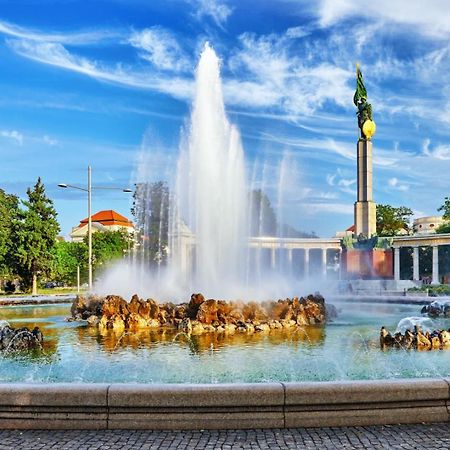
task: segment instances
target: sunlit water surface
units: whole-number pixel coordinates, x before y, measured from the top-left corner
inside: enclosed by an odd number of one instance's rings
[[[323,327],[306,327],[291,331],[274,331],[269,334],[211,334],[191,337],[173,332],[144,331],[131,334],[100,334],[97,329],[87,327],[84,323],[68,323],[63,319],[70,315],[70,305],[3,307],[0,311],[0,320],[6,320],[13,326],[41,327],[45,337],[44,351],[18,355],[0,355],[0,382],[84,382],[199,383],[343,380],[450,376],[450,350],[438,351],[415,351],[395,350],[381,351],[379,347],[379,330],[382,324],[393,332],[401,318],[420,315],[420,306],[408,305],[336,303],[340,311],[339,318]],[[434,320],[435,328],[450,328],[450,319]]]

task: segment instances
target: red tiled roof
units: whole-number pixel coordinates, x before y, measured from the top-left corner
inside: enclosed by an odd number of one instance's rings
[[[98,222],[106,226],[118,225],[121,226],[133,227],[132,222],[128,219],[120,214],[112,210],[104,210],[100,211],[93,215],[91,217],[92,222]],[[80,221],[80,227],[88,223],[88,217]]]
[[[355,225],[354,225],[350,226],[350,227],[345,230],[349,232],[354,232],[355,230]]]

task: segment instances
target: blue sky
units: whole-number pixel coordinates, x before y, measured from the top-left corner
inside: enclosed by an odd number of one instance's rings
[[[81,192],[57,189],[57,182],[85,184],[87,164],[92,164],[94,185],[128,187],[136,178],[138,161],[148,160],[146,171],[150,179],[157,180],[171,175],[181,133],[189,113],[193,90],[195,66],[204,43],[208,40],[221,58],[226,108],[231,121],[240,127],[249,173],[265,171],[264,187],[276,205],[276,175],[282,166],[286,172],[282,218],[295,227],[327,237],[351,225],[356,191],[356,119],[352,99],[355,82],[355,63],[360,62],[377,126],[374,147],[374,201],[411,207],[417,215],[433,215],[449,194],[450,148],[450,6],[446,0],[381,0],[364,4],[349,0],[87,0],[0,0],[0,151],[1,161],[0,188],[21,195],[41,175],[56,206],[64,236],[86,215],[86,201]],[[93,210],[114,209],[129,217],[130,198],[120,192],[96,191]]]

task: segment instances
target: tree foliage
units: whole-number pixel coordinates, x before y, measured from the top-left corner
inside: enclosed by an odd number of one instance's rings
[[[137,231],[137,241],[139,245],[139,250],[143,257],[151,263],[163,262],[167,260],[168,250],[169,216],[170,192],[167,183],[161,181],[153,183],[140,183],[136,184],[135,191],[133,195],[133,202],[132,213],[134,217]]]
[[[125,231],[120,230],[118,231],[105,231],[93,233],[92,238],[93,268],[95,271],[108,265],[115,260],[123,258],[125,254],[132,246],[132,237]],[[84,242],[87,248],[88,238],[86,235]]]
[[[394,236],[404,232],[409,233],[410,229],[410,219],[413,214],[412,210],[404,206],[396,207],[389,205],[378,204],[376,210],[376,220],[377,236]]]
[[[88,246],[83,242],[71,242],[61,241],[56,243],[54,251],[53,266],[51,278],[56,281],[59,281],[72,286],[76,285],[77,279],[77,267],[80,267],[80,279],[81,283],[86,282],[88,276],[87,272],[88,256]]]
[[[26,289],[30,287],[33,280],[33,276],[49,274],[52,267],[52,261],[57,235],[60,229],[56,218],[57,214],[53,206],[53,202],[46,196],[45,187],[39,177],[33,189],[28,188],[27,192],[28,200],[21,202],[25,209],[19,209],[16,218],[13,222],[12,233],[13,257],[16,272],[21,276],[22,284]]]
[[[249,195],[250,205],[250,236],[276,236],[277,232],[277,221],[276,216],[269,199],[265,193],[263,193],[261,189],[251,190]]]
[[[441,205],[438,209],[438,211],[443,211],[443,219],[446,221],[450,221],[450,197],[445,197],[443,205]]]
[[[441,205],[438,209],[438,211],[442,211],[443,212],[443,216],[442,216],[444,221],[440,226],[436,228],[436,233],[450,233],[450,197],[445,197],[443,205]]]
[[[0,269],[0,276],[6,276],[11,274],[12,264],[11,258],[12,248],[12,226],[17,217],[19,201],[17,196],[7,194],[4,190],[0,189]]]

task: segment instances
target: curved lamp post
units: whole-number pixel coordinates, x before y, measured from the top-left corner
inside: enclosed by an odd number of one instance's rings
[[[64,183],[59,183],[57,187],[66,188],[70,188],[77,189],[82,191],[87,192],[88,196],[88,282],[89,290],[93,289],[92,288],[92,280],[93,276],[92,263],[92,219],[91,221],[92,211],[91,209],[92,205],[92,190],[120,190],[126,193],[130,193],[133,191],[131,189],[127,188],[124,189],[116,187],[92,187],[92,171],[91,166],[88,166],[88,183],[86,188]]]

